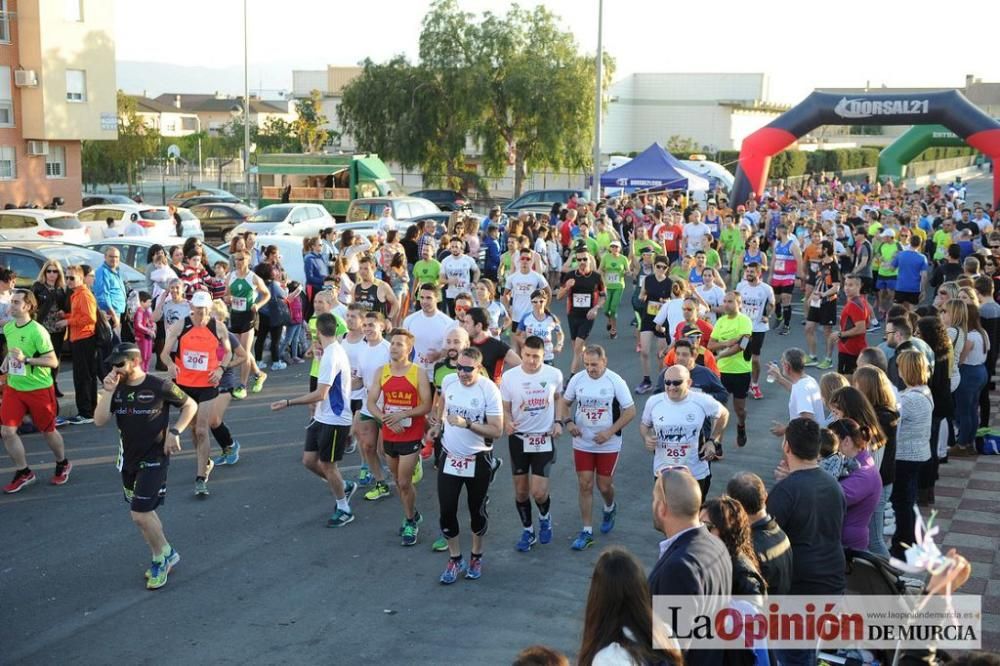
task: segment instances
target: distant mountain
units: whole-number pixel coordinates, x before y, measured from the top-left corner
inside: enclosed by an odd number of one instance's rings
[[[118,61],[116,65],[117,88],[131,94],[145,94],[151,97],[166,92],[203,93],[207,94],[216,92],[233,95],[243,95],[243,68],[239,66],[217,68],[182,66],[156,62]],[[286,62],[270,62],[266,63],[251,63],[249,69],[249,85],[251,94],[259,94],[265,98],[277,98],[280,91],[290,91],[292,87],[292,69],[325,69],[325,65],[315,66],[292,65]]]

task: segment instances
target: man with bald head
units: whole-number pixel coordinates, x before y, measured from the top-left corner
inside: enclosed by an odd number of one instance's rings
[[[664,393],[656,394],[647,401],[643,411],[640,427],[640,431],[648,451],[654,453],[653,474],[658,476],[662,471],[682,467],[689,470],[698,483],[701,497],[707,495],[711,480],[710,461],[716,457],[718,441],[728,422],[729,412],[719,401],[704,393],[691,391],[692,380],[688,368],[681,365],[673,365],[664,372]],[[703,437],[706,420],[713,421],[710,438]]]
[[[699,613],[710,612],[724,602],[731,595],[732,581],[732,568],[731,559],[723,542],[709,532],[699,519],[702,497],[698,482],[685,467],[664,469],[654,483],[652,505],[653,524],[666,538],[660,544],[660,557],[649,577],[650,592],[654,595],[688,596],[695,600]],[[688,666],[722,666],[724,652],[712,650],[689,650],[683,655]]]

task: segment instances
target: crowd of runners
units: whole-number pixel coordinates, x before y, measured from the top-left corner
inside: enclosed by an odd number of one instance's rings
[[[789,391],[789,420],[760,426],[784,442],[774,476],[787,492],[764,507],[735,503],[729,521],[747,540],[763,524],[789,533],[792,554],[807,564],[779,577],[763,553],[737,559],[730,533],[696,510],[690,529],[710,530],[735,559],[728,576],[757,574],[761,594],[802,592],[810,548],[845,546],[898,557],[914,537],[914,506],[933,504],[938,465],[952,456],[974,456],[986,437],[1000,313],[1000,238],[990,204],[966,203],[961,184],[915,190],[821,179],[798,188],[777,186],[747,202],[728,202],[717,192],[703,209],[678,193],[649,193],[598,202],[574,199],[543,216],[455,213],[445,229],[380,220],[380,235],[368,241],[335,229],[303,242],[307,284],[290,283],[273,248],[257,248],[253,234],[233,238],[229,266],[211,280],[167,280],[158,294],[141,296],[155,321],[164,320],[158,357],[166,374],[153,376],[144,337],[118,343],[120,317],[110,317],[112,340],[92,416],[98,427],[115,418],[122,439],[118,463],[132,516],[153,553],[146,586],[160,588],[179,559],[157,516],[171,458],[190,429],[198,456],[194,493],[205,499],[213,468],[239,463],[239,445],[223,419],[230,402],[264,390],[266,375],[302,358],[312,362],[309,385],[286,396],[271,395],[270,408],[289,422],[307,422],[302,465],[328,483],[333,502],[326,526],[345,529],[355,518],[357,492],[372,503],[397,494],[401,507],[400,544],[411,548],[429,529],[433,550],[449,553],[440,583],[483,576],[490,489],[502,464],[510,468],[522,533],[501,537],[522,553],[553,541],[550,478],[559,450],[571,451],[581,515],[573,550],[584,550],[616,527],[615,473],[626,427],[637,419],[641,444],[651,455],[649,483],[668,518],[682,505],[701,509],[712,483],[712,463],[748,444],[747,401]],[[4,492],[18,492],[35,481],[17,432],[26,414],[42,432],[57,462],[52,484],[66,483],[72,468],[57,428],[53,372],[60,362],[31,291],[13,290],[6,334],[5,385],[1,413],[4,444],[18,471]],[[801,471],[819,468],[829,481],[812,481],[842,499],[825,499],[830,521],[805,545],[792,517],[820,508],[794,493],[804,493]],[[609,366],[607,347],[631,329],[642,370],[633,384]],[[779,362],[762,367],[760,356],[767,333],[785,334],[803,324],[806,349],[786,348]],[[745,473],[714,503],[752,495],[758,484]],[[827,576],[810,592],[843,592],[843,577]],[[357,452],[361,471],[348,479],[339,466]],[[418,484],[433,469],[437,488]],[[76,266],[77,290],[91,290]],[[656,522],[671,539],[670,519]],[[806,368],[828,371],[816,381]],[[459,540],[465,523],[472,543]]]

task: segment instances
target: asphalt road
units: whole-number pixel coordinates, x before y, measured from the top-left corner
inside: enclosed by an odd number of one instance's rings
[[[651,457],[641,445],[637,420],[626,429],[622,458],[616,474],[619,511],[617,525],[609,536],[597,534],[595,548],[576,553],[568,547],[580,527],[569,439],[561,438],[552,479],[554,540],[524,555],[513,550],[520,533],[506,465],[491,490],[490,525],[482,579],[443,586],[437,581],[447,556],[429,550],[437,531],[435,474],[428,464],[418,491],[418,506],[426,517],[417,547],[401,548],[397,532],[403,513],[395,495],[375,503],[354,496],[355,523],[336,531],[323,526],[334,505],[326,486],[299,464],[307,408],[294,408],[273,416],[267,406],[272,400],[307,392],[307,365],[273,373],[263,392],[233,405],[226,420],[244,448],[238,466],[218,468],[210,480],[211,498],[200,501],[193,496],[194,461],[190,439],[170,467],[168,501],[159,511],[169,540],[183,556],[165,588],[151,593],[144,588],[143,573],[149,562],[148,550],[129,519],[114,464],[118,437],[113,427],[75,426],[62,430],[75,468],[67,486],[48,486],[53,466],[50,452],[38,434],[23,438],[40,482],[15,496],[0,496],[0,663],[303,663],[325,658],[341,663],[505,664],[523,647],[540,642],[572,655],[577,651],[591,569],[604,546],[625,545],[649,567],[655,562],[660,537],[650,523]],[[726,434],[726,458],[713,466],[712,496],[720,493],[733,473],[749,468],[768,481],[779,456],[779,441],[767,432],[772,419],[787,419],[787,395],[779,386],[764,384],[765,399],[750,402],[749,446],[736,449],[733,423]],[[641,375],[630,328],[612,342],[598,325],[593,341],[607,346],[611,367],[634,386]],[[804,344],[798,309],[790,336],[767,335],[762,360],[776,359],[785,347]],[[469,549],[468,517],[459,512],[465,552]],[[8,457],[0,458],[0,478],[14,473]],[[358,453],[343,461],[349,475],[357,471]],[[74,414],[70,394],[62,400],[64,414]],[[569,360],[565,353],[558,366],[566,370]]]

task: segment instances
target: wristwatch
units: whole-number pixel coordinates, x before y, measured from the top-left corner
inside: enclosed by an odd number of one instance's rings
[[[179,437],[181,433],[180,432],[176,427],[172,427],[168,429],[168,433]]]

